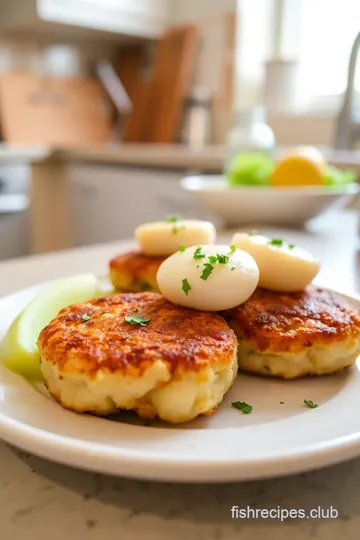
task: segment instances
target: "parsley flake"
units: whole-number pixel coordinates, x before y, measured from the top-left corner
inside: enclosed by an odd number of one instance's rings
[[[252,412],[253,408],[253,407],[245,402],[236,401],[231,403],[231,406],[236,409],[240,411],[244,414],[249,414]]]
[[[211,255],[209,256],[208,257],[209,262],[212,264],[217,264],[215,263],[223,264],[227,264],[229,260],[229,256],[228,256],[224,254],[216,254],[216,256]]]
[[[252,230],[247,232],[248,236],[253,236],[258,234],[258,231],[256,230]]]
[[[177,225],[178,222],[182,220],[182,217],[180,216],[169,216],[166,221],[169,223],[175,224],[174,225],[172,228],[172,230],[173,234],[177,234],[179,230],[179,228]]]
[[[201,259],[205,258],[206,255],[205,254],[201,252],[202,248],[201,246],[200,246],[195,249],[193,257],[195,259]]]
[[[284,242],[284,240],[277,238],[271,238],[268,242],[269,245],[276,246],[280,247],[283,246]]]
[[[187,279],[186,278],[182,280],[182,289],[187,296],[192,287],[190,285]]]
[[[166,221],[169,223],[175,223],[181,220],[182,218],[179,216],[169,216]]]
[[[317,406],[319,405],[315,403],[311,400],[308,400],[304,399],[304,405],[309,408],[312,409],[319,407]]]
[[[186,250],[186,247],[182,245],[181,244],[178,248],[178,251],[182,253],[183,252]]]
[[[100,314],[100,316],[102,316],[107,313],[106,311],[102,311]]]
[[[214,265],[213,267],[212,264],[206,263],[204,263],[204,269],[200,277],[200,279],[205,280],[207,280],[209,276],[210,276],[214,269]]]
[[[236,250],[237,249],[235,245],[231,245],[230,248],[230,253],[234,253]]]
[[[179,226],[175,225],[172,228],[172,232],[175,236],[179,231],[180,230],[185,228],[184,224],[183,226]]]
[[[288,248],[291,250],[295,248],[295,244],[290,244],[289,243]]]
[[[86,314],[83,314],[81,318],[83,322],[84,321],[85,322],[90,320],[91,318],[88,314],[84,313]]]
[[[134,314],[135,313],[140,311],[138,310],[140,309],[137,308],[133,309]]]
[[[217,260],[219,263],[220,264],[227,264],[229,260],[229,256],[222,254],[217,254]]]
[[[124,319],[124,321],[132,325],[136,325],[145,326],[151,321],[151,318],[145,318],[139,315],[134,315],[132,316],[126,316]]]
[[[231,271],[233,271],[237,268],[235,266],[231,268]]]

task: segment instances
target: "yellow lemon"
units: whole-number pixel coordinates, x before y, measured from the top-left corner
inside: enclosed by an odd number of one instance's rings
[[[303,146],[298,148],[278,162],[274,169],[270,179],[270,185],[274,187],[316,186],[324,185],[325,171],[327,164],[322,154],[316,148]]]

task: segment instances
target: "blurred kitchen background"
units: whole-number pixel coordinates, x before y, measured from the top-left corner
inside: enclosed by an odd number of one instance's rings
[[[357,53],[360,43],[360,1],[354,0],[0,0],[0,259],[10,258],[132,237],[135,225],[172,215],[218,218],[179,183],[186,175],[221,174],[237,140],[246,150],[263,146],[276,158],[297,145],[311,145],[320,149],[327,163],[360,176],[360,57]]]

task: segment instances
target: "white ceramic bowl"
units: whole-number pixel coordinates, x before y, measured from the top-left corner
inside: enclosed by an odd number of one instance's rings
[[[251,224],[290,225],[300,225],[311,219],[316,217],[331,209],[342,207],[347,205],[359,191],[359,185],[355,183],[340,188],[312,187],[277,188],[257,187],[228,187],[224,176],[208,175],[184,177],[181,181],[182,188],[190,193],[197,202],[228,226],[235,226]]]

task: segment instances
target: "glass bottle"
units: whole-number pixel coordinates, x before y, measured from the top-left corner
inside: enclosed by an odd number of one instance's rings
[[[235,156],[242,153],[254,152],[264,154],[272,158],[275,157],[276,142],[274,134],[270,126],[266,124],[264,111],[261,107],[237,112],[236,119],[234,126],[227,135],[226,145],[225,170],[227,170]]]

